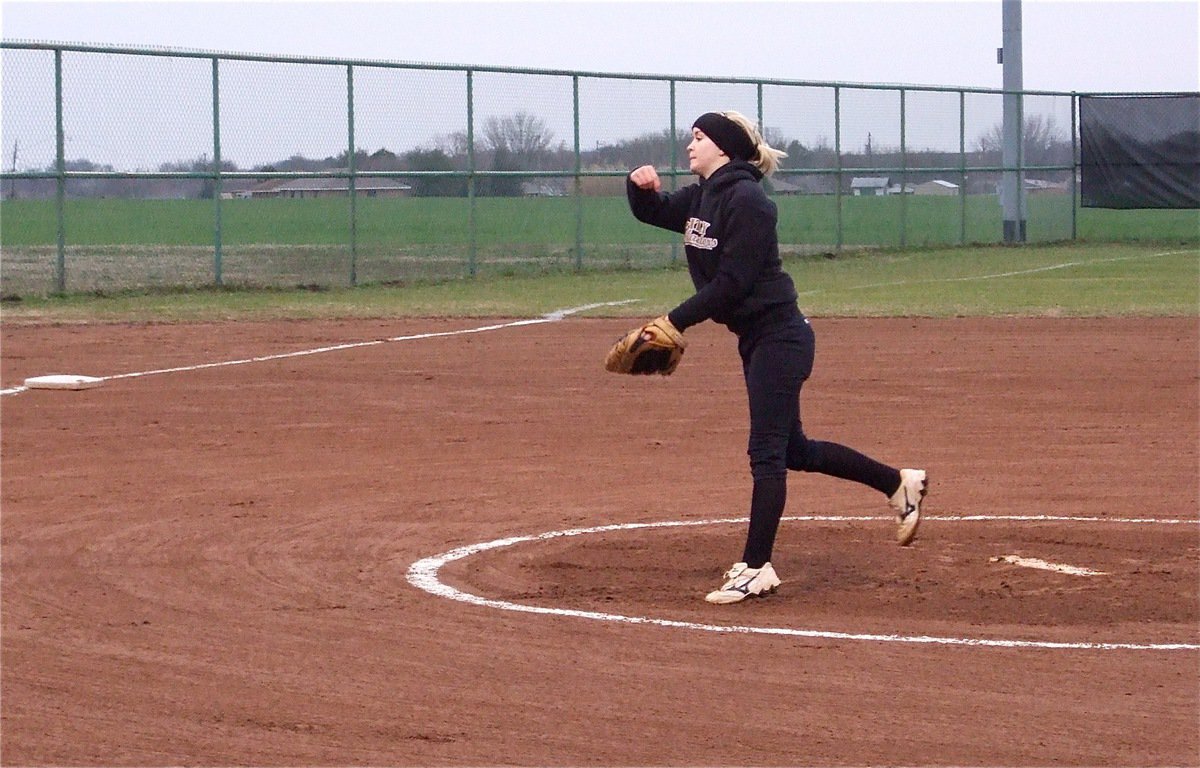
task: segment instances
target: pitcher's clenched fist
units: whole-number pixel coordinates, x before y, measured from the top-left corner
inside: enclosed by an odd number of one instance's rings
[[[640,188],[657,192],[661,191],[662,186],[661,181],[655,169],[652,165],[644,165],[631,172],[630,178],[633,183]]]

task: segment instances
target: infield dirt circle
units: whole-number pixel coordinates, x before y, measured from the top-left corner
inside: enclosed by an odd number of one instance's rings
[[[746,402],[732,336],[710,323],[688,331],[689,350],[674,377],[620,377],[602,371],[603,353],[631,321],[573,318],[459,334],[504,320],[451,319],[4,328],[3,387],[49,373],[105,377],[104,386],[80,391],[26,390],[2,397],[3,488],[0,731],[4,764],[181,765],[1200,765],[1200,549],[1198,511],[1200,333],[1196,319],[815,319],[818,364],[802,396],[808,434],[845,443],[894,465],[928,468],[933,484],[917,544],[897,548],[883,497],[863,487],[807,473],[791,475],[787,516],[781,529],[773,561],[784,583],[774,597],[718,608],[702,599],[741,552],[743,524],[747,505]],[[443,564],[438,582],[486,603],[457,602],[417,588],[406,578],[413,563],[462,547],[526,537]],[[851,640],[837,635],[1029,640],[1032,648]],[[1023,567],[1001,559],[1013,555],[1094,570],[1086,576]],[[702,631],[692,625],[829,632],[814,636]],[[662,624],[589,620],[570,611],[650,619]],[[605,526],[594,534],[538,538],[543,533]],[[541,613],[501,610],[488,602],[552,610]]]

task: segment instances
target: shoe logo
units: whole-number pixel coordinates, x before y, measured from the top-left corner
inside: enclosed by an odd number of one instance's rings
[[[722,586],[720,591],[727,592],[738,592],[746,595],[750,595],[750,586],[758,574],[744,574],[744,571],[737,574],[728,573],[726,575],[729,580],[726,585]]]

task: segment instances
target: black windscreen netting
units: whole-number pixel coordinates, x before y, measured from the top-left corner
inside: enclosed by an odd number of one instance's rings
[[[1200,94],[1125,97],[1081,96],[1079,100],[1081,153],[1081,203],[1084,208],[1200,208]]]

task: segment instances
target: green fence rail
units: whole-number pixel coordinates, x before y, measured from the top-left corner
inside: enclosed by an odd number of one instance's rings
[[[713,109],[735,109],[758,120],[770,142],[790,154],[767,185],[780,210],[780,243],[785,254],[837,253],[848,249],[989,243],[1003,240],[998,187],[1004,173],[1018,173],[1028,197],[1028,241],[1195,238],[1193,214],[1163,211],[1137,217],[1079,209],[1077,93],[1022,91],[1023,153],[1015,167],[1001,164],[1003,90],[539,70],[7,41],[0,44],[2,119],[0,129],[0,292],[11,295],[164,287],[356,285],[534,271],[655,267],[680,259],[678,240],[632,221],[624,201],[624,179],[631,167],[652,162],[673,186],[690,181],[684,149],[694,116]]]

